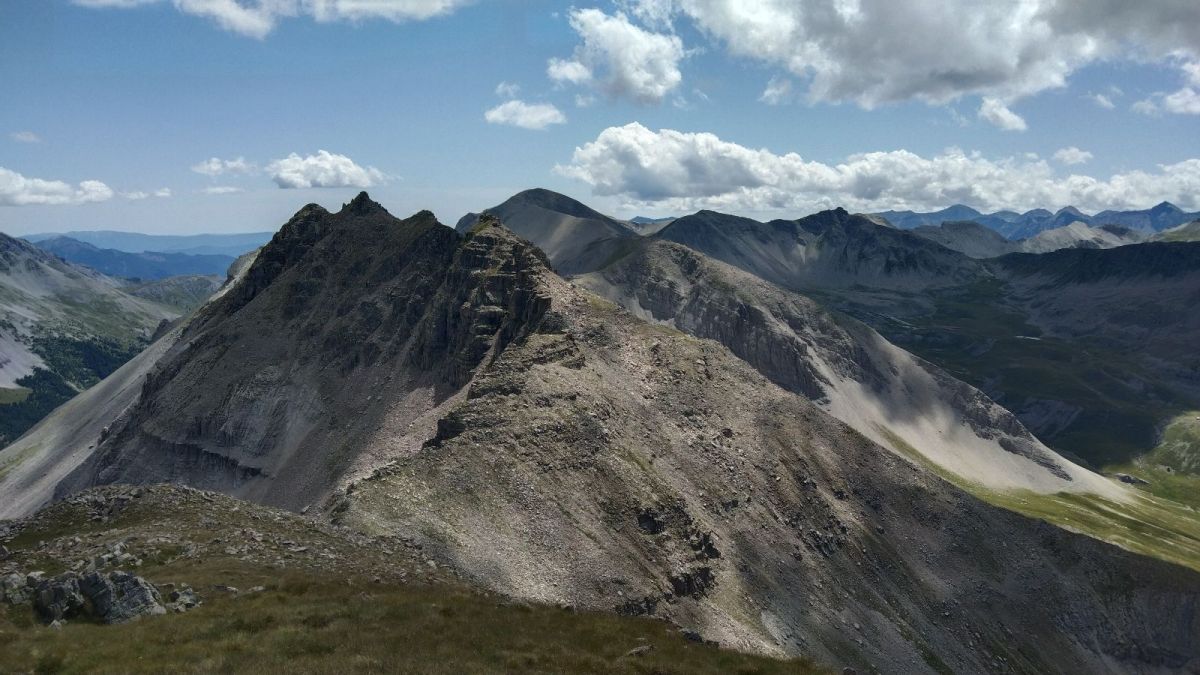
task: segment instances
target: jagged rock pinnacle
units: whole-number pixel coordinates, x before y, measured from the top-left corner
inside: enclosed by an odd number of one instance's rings
[[[358,215],[363,215],[375,212],[387,212],[382,205],[372,200],[366,191],[362,191],[350,202],[343,206],[343,211]]]

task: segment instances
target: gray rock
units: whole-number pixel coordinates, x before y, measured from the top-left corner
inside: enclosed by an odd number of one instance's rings
[[[187,611],[201,604],[199,597],[191,587],[181,583],[177,588],[174,584],[169,584],[170,590],[165,592],[167,600],[166,609],[171,612],[180,613]]]
[[[144,615],[161,615],[166,613],[166,609],[156,588],[145,580],[127,572],[117,571],[107,575],[97,572],[92,572],[84,576],[80,582],[81,590],[92,604],[95,615],[108,624],[123,623]]]
[[[78,574],[69,572],[60,576],[40,581],[33,592],[33,607],[43,622],[48,624],[75,616],[85,608],[85,599],[81,591]]]
[[[0,560],[5,560],[10,556],[10,552],[5,545],[0,545]]]
[[[29,587],[26,577],[20,574],[13,573],[0,578],[0,598],[8,604],[15,605],[20,605],[29,603],[32,597],[32,591]]]

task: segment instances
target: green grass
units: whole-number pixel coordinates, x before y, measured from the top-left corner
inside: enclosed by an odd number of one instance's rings
[[[1178,416],[1165,427],[1159,442],[1152,451],[1130,462],[1106,465],[1103,470],[1108,473],[1127,473],[1149,482],[1135,486],[1140,490],[1160,498],[1167,499],[1200,511],[1200,418],[1200,411],[1192,410]]]
[[[32,391],[28,388],[19,386],[15,388],[0,388],[0,405],[6,405],[20,403],[26,400]]]
[[[888,429],[879,430],[895,448],[915,462],[985,502],[1119,546],[1128,550],[1200,571],[1200,512],[1186,503],[1181,503],[1149,493],[1135,493],[1129,502],[1121,504],[1093,494],[1070,493],[1040,494],[1029,490],[1003,491],[987,488],[936,465]]]
[[[435,578],[421,557],[383,551],[379,543],[350,542],[300,517],[177,488],[156,487],[126,505],[113,520],[93,521],[85,504],[60,503],[41,513],[8,544],[20,569],[40,569],[54,575],[80,552],[57,553],[65,546],[107,546],[119,540],[141,551],[143,563],[136,573],[155,583],[187,583],[197,590],[204,604],[191,611],[109,627],[74,619],[59,631],[38,625],[29,606],[0,610],[0,672],[70,673],[454,673],[686,673],[803,674],[823,672],[805,661],[772,659],[687,641],[673,625],[662,621],[512,602],[458,585],[439,572]],[[240,554],[224,552],[249,527],[271,541],[292,540],[337,559],[315,569],[294,557],[285,570],[269,562],[243,560]],[[246,589],[263,586],[262,592],[233,595],[214,590],[216,583]],[[630,650],[647,644],[653,648],[645,655],[626,656]],[[176,538],[168,546],[150,543],[167,533]],[[274,560],[279,552],[266,552],[263,560]]]
[[[441,586],[396,585],[298,575],[264,576],[257,569],[222,569],[224,583],[268,586],[265,592],[235,596],[205,593],[205,604],[187,614],[151,618],[116,627],[72,622],[60,631],[0,619],[0,671],[76,672],[323,673],[374,672],[443,673],[817,673],[804,663],[772,660],[688,642],[667,623],[605,614],[577,613],[549,607],[505,604],[492,598]],[[179,569],[168,578],[196,578],[200,570]],[[624,656],[629,650],[647,644],[654,648],[645,656]]]

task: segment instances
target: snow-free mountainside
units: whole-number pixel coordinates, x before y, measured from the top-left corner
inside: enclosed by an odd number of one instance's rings
[[[1043,418],[1004,407],[1017,386],[1006,376],[990,381],[940,353],[962,335],[976,359],[1004,369],[988,352],[1044,342],[1093,349],[1086,336],[1069,332],[1071,303],[1112,351],[1135,339],[1146,345],[1144,361],[1129,357],[1127,370],[1165,383],[1153,395],[1186,407],[1190,318],[1154,324],[1121,309],[1127,300],[1172,294],[1170,310],[1195,306],[1197,243],[1157,243],[978,259],[913,233],[839,210],[769,224],[707,211],[672,220],[648,235],[555,192],[535,189],[448,228],[426,211],[398,220],[363,193],[336,212],[308,204],[257,253],[238,262],[223,289],[114,374],[61,407],[0,454],[0,517],[24,519],[57,502],[88,506],[111,485],[173,483],[246,499],[245,518],[266,518],[261,505],[302,513],[354,538],[367,567],[370,546],[404,546],[468,587],[527,602],[661,619],[722,646],[773,657],[809,657],[824,667],[869,672],[1185,672],[1200,666],[1200,521],[1188,505],[1097,471],[1096,455],[1062,456],[1054,440],[1082,432],[1064,417],[1053,435],[1026,422]],[[1037,334],[949,308],[969,292],[1044,328]],[[0,543],[26,557],[48,515],[35,515],[0,537]],[[242,524],[216,535],[254,568],[259,541]],[[1189,428],[1178,426],[1169,449],[1130,444],[1121,460],[1188,452]],[[219,499],[226,514],[242,512],[232,500],[183,491],[148,493],[175,505]],[[1090,406],[1075,416],[1112,414],[1065,387],[1059,406]],[[323,546],[290,537],[276,564]],[[904,325],[918,349],[896,340]],[[193,517],[171,506],[177,523]],[[1092,360],[1076,365],[1089,378]]]

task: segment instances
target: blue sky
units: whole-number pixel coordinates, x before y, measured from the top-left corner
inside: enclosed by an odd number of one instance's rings
[[[272,230],[307,201],[335,207],[364,187],[398,216],[429,207],[447,224],[530,186],[560,190],[620,217],[674,213],[709,207],[756,216],[800,215],[840,203],[857,210],[941,207],[960,200],[979,208],[1144,208],[1166,199],[1200,210],[1200,3],[1166,1],[1110,12],[1112,22],[1050,11],[1014,25],[1007,3],[964,3],[939,15],[892,15],[882,1],[629,0],[583,4],[529,0],[207,0],[5,0],[0,12],[0,230],[13,234],[84,229],[117,229],[161,233]],[[196,169],[215,157],[210,176]]]

